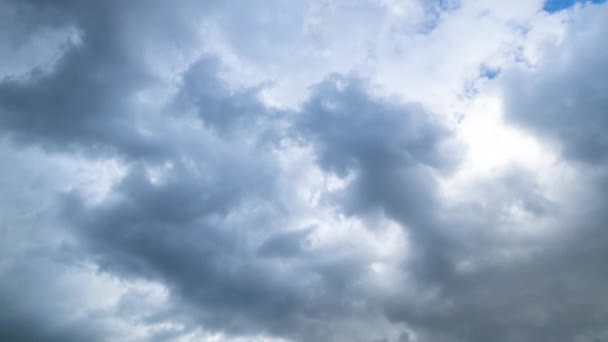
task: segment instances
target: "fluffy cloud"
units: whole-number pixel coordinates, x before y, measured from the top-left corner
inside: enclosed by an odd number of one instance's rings
[[[606,67],[602,64],[608,52],[602,41],[602,36],[606,33],[607,25],[602,19],[606,14],[605,6],[589,5],[585,8],[579,10],[571,20],[572,27],[559,42],[548,43],[542,52],[538,66],[532,70],[525,67],[520,67],[512,71],[507,77],[505,89],[505,108],[508,118],[521,125],[557,142],[567,157],[589,163],[595,163],[604,161],[607,142],[604,133],[604,129],[608,123],[604,112],[608,101],[603,80],[607,73]]]
[[[597,341],[608,337],[604,324],[608,311],[603,290],[608,281],[601,271],[607,238],[600,223],[606,220],[604,109],[606,5],[579,5],[563,11],[549,11],[543,2],[395,1],[228,2],[112,1],[96,3],[4,0],[0,5],[7,27],[0,35],[0,55],[8,61],[0,70],[0,153],[3,161],[1,202],[0,303],[0,338],[8,340],[241,341]],[[531,146],[551,157],[518,157],[512,146]]]

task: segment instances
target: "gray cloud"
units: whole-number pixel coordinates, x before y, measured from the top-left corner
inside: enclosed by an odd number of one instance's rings
[[[187,11],[187,6],[178,10],[161,1],[153,3],[133,2],[127,5],[112,1],[96,4],[83,4],[77,1],[44,2],[28,1],[8,1],[6,6],[12,6],[21,16],[22,26],[35,30],[42,30],[49,26],[73,27],[80,37],[77,42],[66,42],[63,55],[49,72],[42,73],[35,69],[24,77],[3,79],[0,83],[0,118],[4,132],[20,142],[29,143],[42,143],[49,148],[63,149],[66,145],[73,147],[83,146],[93,149],[105,149],[112,147],[131,154],[147,154],[156,152],[159,145],[135,130],[134,101],[136,93],[154,84],[155,80],[151,68],[149,55],[145,52],[159,42],[186,43],[194,38],[182,27],[188,24],[188,18],[182,11]]]
[[[336,333],[329,324],[311,323],[323,318],[333,320],[343,317],[363,315],[354,310],[355,298],[349,298],[348,293],[356,293],[351,283],[362,275],[369,262],[356,254],[342,258],[326,256],[322,250],[309,249],[301,240],[311,231],[284,233],[279,223],[287,221],[284,203],[278,202],[280,170],[270,144],[252,144],[241,135],[225,134],[224,128],[244,129],[237,126],[220,126],[232,119],[213,116],[217,97],[208,97],[204,88],[201,97],[196,97],[197,115],[212,127],[188,134],[181,132],[188,140],[200,140],[194,133],[209,134],[203,149],[175,140],[171,149],[180,153],[159,163],[155,159],[132,164],[127,175],[112,191],[112,196],[97,206],[83,206],[84,199],[77,194],[66,195],[63,202],[63,212],[93,260],[104,270],[127,277],[142,277],[166,284],[182,307],[207,329],[218,330],[231,334],[246,334],[265,333],[304,340],[333,339]],[[290,255],[300,256],[301,261],[285,267],[277,267],[276,258],[287,260]],[[206,82],[200,78],[212,76],[200,72],[200,63],[193,67],[198,82]],[[155,167],[161,170],[155,182],[148,173]],[[247,133],[255,135],[267,136],[265,130],[260,129]],[[301,116],[318,114],[306,110]],[[270,118],[274,117],[272,111],[266,110]],[[232,99],[226,94],[225,104]],[[199,88],[191,87],[189,91],[194,92]],[[257,108],[265,109],[259,102]]]
[[[211,15],[233,40],[247,30],[241,52],[264,60],[276,49],[263,50],[269,40],[288,40],[299,28],[287,22],[284,32],[273,26],[282,17],[277,9],[235,15],[223,4],[111,1],[85,5],[77,1],[6,1],[1,5],[23,17],[1,36],[1,47],[16,46],[48,28],[72,29],[78,37],[67,38],[50,70],[39,67],[20,76],[10,75],[0,80],[0,123],[2,160],[10,167],[0,170],[3,179],[0,210],[3,229],[0,296],[0,339],[30,341],[129,340],[128,332],[144,327],[150,330],[143,340],[195,339],[202,330],[237,337],[273,336],[298,341],[591,341],[606,339],[607,306],[603,293],[608,280],[602,271],[606,253],[604,177],[586,177],[551,194],[536,172],[513,164],[473,183],[458,201],[447,200],[441,183],[458,171],[466,152],[449,127],[422,105],[385,96],[369,80],[353,75],[331,74],[316,84],[298,108],[275,108],[261,100],[266,84],[250,87],[234,85],[223,78],[222,58],[205,53],[167,78],[162,60],[199,52],[182,47],[198,43],[199,18]],[[604,168],[603,107],[603,18],[588,8],[580,17],[590,19],[581,29],[576,22],[559,50],[549,49],[541,66],[533,71],[504,70],[507,119],[562,146],[566,158]],[[105,193],[97,199],[81,179],[85,172],[74,164],[92,164],[99,160],[117,162],[122,169],[115,183],[100,180],[92,190]],[[90,301],[88,286],[105,277],[115,280],[124,291],[111,306],[74,310]],[[320,189],[320,200],[304,205],[299,190],[328,175],[342,180],[344,187]],[[374,249],[359,234],[371,239],[391,232],[386,222],[398,226],[395,239],[403,238],[402,251],[388,252],[394,240]],[[158,305],[146,291],[124,285],[134,281],[157,284],[166,291],[167,301]],[[459,2],[431,2],[424,8],[432,13],[453,10]],[[168,98],[142,105],[141,95],[155,96],[159,87]],[[297,150],[312,159],[293,161]],[[533,229],[547,229],[547,234],[533,234]],[[301,169],[297,179],[289,168]],[[112,296],[108,291],[92,297]]]
[[[592,164],[606,160],[607,142],[605,132],[608,123],[605,111],[608,104],[608,99],[604,80],[608,75],[608,70],[604,62],[608,55],[608,50],[602,40],[608,28],[602,17],[606,11],[606,6],[595,5],[587,8],[580,14],[572,25],[577,28],[567,31],[564,41],[558,46],[550,46],[545,49],[540,66],[533,70],[514,70],[505,77],[505,110],[509,119],[527,129],[532,130],[559,144],[567,157],[579,161]]]
[[[418,104],[403,104],[370,96],[370,88],[361,80],[335,76],[316,86],[311,99],[306,102],[297,125],[305,138],[311,142],[317,151],[320,167],[341,177],[352,176],[352,180],[342,195],[345,213],[364,215],[379,209],[407,227],[418,248],[423,251],[420,259],[426,271],[435,272],[434,268],[447,268],[447,247],[443,245],[443,238],[436,221],[436,213],[440,206],[434,172],[445,172],[454,166],[460,152],[449,140],[450,130],[433,120],[432,115]],[[439,249],[431,254],[430,248]]]
[[[307,243],[307,239],[311,232],[311,229],[302,229],[300,230],[290,231],[272,236],[261,245],[258,250],[258,255],[265,257],[281,257],[286,258],[298,256],[304,252]]]
[[[65,285],[56,279],[66,275],[62,264],[48,260],[57,257],[57,252],[53,250],[38,250],[26,251],[23,256],[23,260],[11,263],[12,268],[2,270],[4,280],[0,301],[4,309],[0,317],[0,339],[10,341],[80,341],[84,340],[97,341],[103,341],[112,338],[113,332],[110,325],[100,319],[91,319],[87,317],[82,317],[75,313],[78,303],[74,300],[47,298],[53,296],[61,297],[65,296]],[[12,258],[7,258],[5,253],[5,262],[10,262]]]

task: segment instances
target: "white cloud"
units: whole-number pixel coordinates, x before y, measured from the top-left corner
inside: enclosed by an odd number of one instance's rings
[[[602,294],[607,278],[599,271],[605,259],[606,162],[604,158],[604,37],[606,5],[589,5],[553,14],[542,11],[542,1],[406,1],[362,0],[183,2],[163,1],[80,5],[69,1],[46,4],[6,0],[0,5],[9,29],[0,33],[0,57],[7,62],[0,67],[0,187],[0,277],[9,279],[0,286],[0,299],[10,309],[0,315],[0,338],[32,340],[321,341],[586,341],[602,335],[608,306]],[[37,67],[45,72],[28,76]]]

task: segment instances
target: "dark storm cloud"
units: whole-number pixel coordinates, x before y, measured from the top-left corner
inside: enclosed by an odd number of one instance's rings
[[[434,119],[433,115],[417,104],[404,104],[386,99],[374,97],[368,84],[360,79],[344,77],[336,75],[316,86],[311,97],[305,104],[296,125],[305,139],[311,142],[317,151],[319,164],[324,169],[341,177],[349,176],[353,179],[341,195],[345,213],[364,216],[379,210],[402,224],[414,240],[414,247],[420,250],[420,261],[425,272],[450,272],[434,268],[450,268],[448,258],[449,252],[436,216],[441,204],[437,194],[436,173],[442,173],[454,167],[459,158],[460,150],[451,139],[450,131]]]
[[[110,147],[138,160],[105,203],[91,208],[82,206],[79,196],[67,196],[64,211],[91,257],[105,270],[125,276],[162,280],[179,300],[209,329],[219,329],[231,334],[265,332],[305,339],[330,338],[332,332],[321,329],[306,331],[299,322],[300,318],[341,317],[350,315],[350,300],[342,302],[350,282],[359,277],[367,262],[362,259],[319,259],[308,253],[300,237],[272,233],[284,215],[282,205],[276,202],[277,163],[267,145],[239,143],[239,136],[264,141],[269,138],[267,128],[283,118],[257,100],[257,89],[233,91],[216,76],[220,69],[218,62],[208,56],[193,64],[184,74],[180,89],[170,109],[193,109],[211,132],[180,131],[181,137],[170,140],[146,140],[139,135],[130,111],[132,104],[119,102],[139,89],[138,84],[122,83],[121,65],[130,68],[122,45],[105,45],[108,55],[80,57],[78,49],[95,48],[85,31],[81,45],[72,48],[50,74],[22,82],[5,81],[4,94],[11,94],[4,103],[8,132],[31,143],[69,143],[78,147]],[[439,145],[448,135],[447,130],[430,121],[423,108],[370,98],[364,81],[342,79],[348,89],[344,96],[337,94],[333,79],[322,83],[297,117],[303,119],[293,127],[307,135],[312,132],[338,149],[319,152],[322,167],[341,174],[354,167],[361,179],[353,190],[349,211],[365,211],[385,207],[400,219],[417,225],[428,218],[428,207],[435,205],[434,182],[430,169],[440,170],[453,163]],[[296,252],[309,258],[301,265],[296,264],[282,274],[273,268],[273,258],[286,257]],[[100,80],[90,76],[102,63],[114,62],[119,69]],[[325,127],[320,120],[331,119],[320,103],[338,99],[337,117]],[[132,144],[121,141],[118,137],[128,137],[138,144],[145,144],[150,153],[137,153]],[[325,128],[344,126],[346,134],[335,141]],[[172,132],[160,122],[154,126],[158,137],[169,137]],[[40,128],[13,120],[18,112],[32,122],[40,121]],[[60,123],[43,121],[50,116],[43,110],[56,110]],[[350,128],[348,117],[354,109],[364,110]],[[197,150],[196,134],[207,135],[203,150]],[[72,96],[73,89],[95,90],[94,95]],[[405,194],[393,189],[392,181],[412,190]],[[25,101],[35,95],[50,102]],[[160,173],[155,183],[149,173],[155,170]],[[180,115],[158,120],[180,120]],[[148,75],[142,70],[142,85]],[[84,63],[81,70],[76,62]],[[384,129],[391,133],[385,138]]]
[[[145,49],[156,43],[193,38],[180,20],[186,19],[168,3],[120,2],[111,1],[87,4],[76,2],[9,2],[6,6],[16,6],[24,23],[30,22],[33,30],[45,25],[73,25],[79,33],[79,42],[69,47],[50,73],[33,72],[20,79],[8,78],[0,81],[0,125],[5,135],[24,144],[37,144],[57,152],[84,149],[90,152],[113,150],[126,157],[146,160],[141,167],[134,166],[116,191],[118,197],[93,211],[78,215],[81,204],[75,199],[69,214],[79,235],[101,265],[119,274],[167,279],[177,292],[197,302],[214,306],[218,312],[208,311],[203,321],[216,323],[210,328],[230,328],[234,324],[235,333],[244,328],[234,321],[265,314],[280,317],[272,312],[277,305],[270,299],[276,291],[276,301],[289,303],[295,294],[280,289],[283,285],[264,278],[263,273],[242,265],[248,258],[238,253],[239,240],[232,230],[222,231],[219,224],[248,198],[258,199],[272,189],[272,165],[264,165],[265,158],[238,154],[233,161],[229,155],[213,156],[211,152],[206,154],[205,165],[168,153],[182,148],[176,142],[153,139],[140,134],[133,113],[136,109],[133,99],[137,92],[156,82],[146,62]],[[210,125],[220,126],[221,116],[239,115],[247,106],[257,110],[265,109],[248,93],[230,98],[224,85],[215,79],[212,70],[200,73],[201,62],[188,73],[197,81],[186,78],[189,94],[197,93],[196,105],[200,106],[201,117]],[[73,329],[61,320],[62,312],[46,315],[20,314],[8,302],[2,324],[2,336],[24,340],[78,340],[105,339],[100,332],[87,333],[84,329]],[[145,167],[164,166],[163,162],[174,162],[168,182],[159,187],[149,182]],[[245,318],[231,317],[236,308],[253,308],[242,312]],[[212,150],[229,149],[225,145],[203,147]],[[165,138],[173,132],[165,130],[158,133]],[[200,153],[195,150],[184,151],[193,157]],[[264,210],[259,203],[250,210]],[[206,89],[199,87],[203,82],[212,86]],[[249,222],[248,225],[264,225],[264,222]],[[203,241],[206,246],[195,245],[197,240]],[[24,329],[36,325],[36,330]],[[195,170],[198,166],[210,169]]]
[[[90,256],[104,269],[120,275],[165,281],[175,298],[183,299],[184,308],[191,307],[197,324],[203,323],[205,329],[224,330],[229,334],[270,332],[291,335],[298,334],[293,315],[303,308],[307,289],[292,278],[292,274],[279,275],[268,265],[255,261],[255,252],[263,239],[274,227],[273,219],[279,209],[273,198],[277,169],[269,152],[236,141],[208,138],[204,146],[198,146],[200,130],[189,137],[183,129],[180,137],[167,140],[173,133],[163,121],[176,119],[171,117],[148,123],[163,140],[151,139],[140,134],[133,113],[136,109],[133,99],[136,93],[155,82],[142,51],[157,40],[182,38],[180,31],[165,38],[166,32],[159,32],[155,27],[170,28],[172,11],[163,12],[165,3],[150,7],[140,3],[105,2],[89,6],[78,3],[61,2],[53,4],[15,3],[10,5],[24,8],[24,21],[31,20],[36,25],[44,25],[39,16],[77,27],[81,41],[69,47],[49,74],[34,73],[23,79],[4,79],[0,85],[0,118],[3,131],[15,140],[27,144],[39,144],[54,151],[83,148],[90,152],[111,149],[126,157],[138,159],[108,201],[94,208],[85,208],[78,197],[72,196],[64,205],[66,214]],[[181,90],[176,99],[185,108],[192,104],[204,123],[221,134],[249,130],[248,137],[265,134],[265,129],[251,130],[254,114],[270,115],[257,98],[256,89],[231,93],[227,85],[215,77],[219,66],[208,58],[195,63],[185,74]],[[59,328],[47,332],[46,326],[53,324],[53,319],[31,318],[15,313],[5,317],[3,335],[31,340],[39,338],[26,335],[25,326],[36,323],[40,337],[85,339],[83,330],[65,331]],[[160,184],[153,183],[148,172],[152,168],[161,168]],[[92,333],[96,338],[105,339],[100,333]]]
[[[303,229],[301,230],[290,231],[283,233],[279,233],[267,239],[258,249],[258,255],[264,257],[279,257],[286,258],[300,256],[307,245],[307,239],[312,230],[310,229]]]
[[[148,181],[142,169],[135,169],[114,191],[115,199],[91,208],[83,208],[78,198],[67,198],[64,209],[89,253],[102,269],[126,277],[142,277],[163,282],[170,290],[173,298],[182,305],[180,310],[190,312],[192,328],[201,323],[206,329],[224,331],[228,334],[249,334],[268,333],[308,340],[315,340],[314,336],[323,336],[321,329],[305,331],[306,318],[335,317],[350,314],[338,295],[338,285],[343,289],[365,264],[350,261],[331,263],[308,253],[304,264],[278,268],[268,257],[287,258],[285,244],[289,247],[297,243],[282,233],[274,234],[276,222],[282,221],[272,194],[272,174],[259,176],[256,162],[240,166],[238,173],[229,174],[232,165],[216,166],[217,178],[190,173],[183,165],[176,165],[166,184],[156,185]]]
[[[120,26],[120,14],[86,8],[74,15],[78,23],[95,14],[95,20],[78,27],[82,32],[82,42],[70,48],[49,75],[36,75],[24,80],[5,80],[0,88],[4,130],[13,138],[28,144],[40,144],[55,151],[83,148],[89,152],[110,149],[119,153],[130,165],[127,176],[113,189],[111,196],[101,204],[91,207],[84,205],[85,199],[76,194],[66,196],[63,205],[65,215],[88,256],[105,271],[127,278],[141,278],[162,281],[171,291],[172,296],[192,317],[191,330],[202,324],[205,329],[224,331],[228,334],[269,333],[311,339],[333,333],[322,329],[308,331],[298,324],[301,317],[346,316],[350,314],[337,294],[366,264],[352,260],[312,259],[305,264],[281,271],[274,268],[274,263],[264,259],[286,250],[279,245],[290,242],[281,233],[273,234],[282,218],[283,204],[277,202],[278,163],[267,144],[251,144],[251,140],[262,142],[274,139],[270,132],[278,113],[263,105],[257,98],[257,88],[232,91],[217,75],[221,68],[216,60],[206,57],[193,64],[184,74],[179,91],[168,110],[194,110],[206,128],[172,128],[175,122],[192,119],[186,115],[149,116],[146,128],[154,128],[155,140],[142,136],[132,112],[137,109],[131,100],[134,94],[155,81],[141,63],[140,46],[130,47],[127,37],[129,30]],[[323,296],[312,296],[322,288]],[[98,10],[119,10],[109,6]]]
[[[102,341],[106,339],[104,330],[87,327],[83,322],[72,322],[68,324],[60,319],[57,321],[49,320],[49,318],[37,311],[39,308],[34,309],[33,312],[24,313],[16,311],[9,303],[2,303],[4,309],[2,314],[0,314],[0,339],[7,341],[64,341],[68,342],[73,341]],[[46,314],[56,315],[56,312],[50,312]]]
[[[329,325],[312,323],[324,317],[329,320],[363,314],[352,308],[356,299],[349,296],[351,285],[367,269],[369,261],[358,255],[336,257],[321,250],[311,250],[305,239],[313,230],[307,229],[285,233],[280,222],[287,222],[286,204],[279,201],[280,168],[270,145],[248,143],[256,134],[265,137],[267,132],[263,129],[249,130],[247,139],[239,140],[240,135],[229,134],[223,129],[247,130],[250,126],[239,128],[238,119],[214,117],[218,99],[226,105],[222,113],[227,116],[232,107],[230,95],[218,92],[216,96],[208,97],[209,88],[216,92],[219,87],[197,87],[185,81],[189,97],[184,99],[182,90],[175,99],[195,104],[200,118],[209,125],[211,133],[202,151],[176,141],[166,141],[178,154],[159,163],[154,160],[132,164],[128,174],[113,190],[111,197],[99,206],[83,206],[83,199],[74,193],[64,199],[64,212],[91,256],[102,269],[126,277],[140,277],[161,281],[170,288],[175,299],[205,328],[233,334],[269,333],[305,341],[331,340],[336,333]],[[220,84],[208,73],[201,73],[201,66],[209,61],[202,61],[192,67],[196,84]],[[254,106],[271,121],[276,115],[259,103]],[[302,117],[324,115],[308,107],[298,115]],[[296,257],[301,260],[277,268],[277,262],[282,263]],[[417,152],[434,164],[433,157],[424,152]],[[237,93],[233,102],[239,103],[241,94]],[[192,139],[200,139],[200,136],[184,134]],[[158,173],[156,181],[149,173]],[[358,96],[369,96],[362,91]]]
[[[150,56],[145,51],[153,49],[158,42],[185,43],[193,38],[192,33],[184,29],[190,19],[181,10],[187,10],[188,4],[179,11],[165,2],[157,1],[150,3],[138,1],[126,3],[112,0],[92,3],[77,1],[7,1],[6,6],[12,7],[20,16],[21,25],[31,31],[44,29],[49,26],[72,27],[77,33],[78,39],[74,42],[66,41],[63,55],[49,73],[34,70],[27,75],[17,78],[11,77],[0,80],[0,122],[3,130],[16,140],[26,143],[41,143],[50,148],[62,149],[66,146],[83,146],[100,149],[115,147],[130,154],[152,153],[159,147],[134,129],[133,101],[137,92],[142,90],[154,83],[154,75],[150,69]],[[27,40],[27,33],[22,39]]]
[[[604,38],[608,30],[608,26],[602,18],[606,16],[607,9],[606,5],[589,5],[573,24],[578,28],[568,31],[562,46],[554,46],[546,49],[540,66],[534,70],[515,70],[506,75],[505,108],[507,118],[524,128],[531,130],[559,144],[565,156],[574,160],[592,164],[605,161],[608,154],[608,136],[605,131],[608,127],[608,86],[605,81],[608,77],[608,67],[605,62],[608,57],[608,46]]]
[[[488,267],[483,267],[475,272],[462,274],[459,279],[432,301],[425,303],[430,307],[416,310],[407,309],[409,303],[394,299],[387,306],[389,314],[393,319],[406,321],[428,340],[439,341],[591,341],[602,340],[606,335],[604,323],[608,315],[602,289],[608,280],[600,270],[607,255],[603,247],[607,235],[595,226],[583,226],[574,236],[564,236],[558,240],[547,239],[533,244],[540,250],[523,259],[499,263]],[[605,220],[605,216],[596,212],[592,215],[596,219]],[[566,224],[581,225],[581,216],[575,221],[571,221]]]
[[[505,97],[505,113],[508,120],[560,147],[564,157],[583,166],[593,166],[600,171],[600,176],[581,177],[577,183],[595,189],[595,195],[584,200],[568,195],[566,201],[558,205],[549,201],[530,183],[531,175],[503,178],[503,184],[519,198],[520,205],[541,220],[543,216],[554,217],[556,233],[540,240],[532,240],[527,243],[532,249],[528,257],[482,269],[460,278],[460,285],[451,287],[452,293],[438,302],[451,301],[450,309],[443,315],[418,317],[410,312],[404,313],[405,320],[427,326],[426,331],[437,340],[462,341],[602,341],[608,336],[604,323],[608,317],[607,304],[602,293],[608,281],[601,269],[608,256],[605,251],[607,236],[603,227],[607,219],[605,209],[607,204],[603,173],[605,166],[607,141],[604,133],[608,126],[606,111],[608,104],[605,83],[608,73],[605,65],[608,49],[604,38],[606,31],[606,6],[589,6],[576,16],[559,46],[545,45],[539,65],[533,70],[509,70],[503,74]],[[500,208],[495,203],[489,207]],[[401,310],[396,306],[395,313]]]
[[[3,274],[11,276],[4,276],[1,288],[0,303],[3,309],[0,315],[0,340],[5,341],[103,341],[111,338],[112,332],[111,328],[96,320],[85,317],[80,317],[75,314],[75,308],[65,302],[73,304],[73,300],[65,301],[56,300],[51,296],[63,296],[65,291],[55,280],[63,271],[62,266],[48,260],[56,257],[56,253],[50,249],[46,250],[27,251],[11,265],[12,269],[3,270]],[[12,261],[4,254],[4,262]]]
[[[427,307],[412,310],[413,303],[390,298],[386,306],[388,315],[394,320],[408,322],[424,341],[602,341],[608,336],[604,323],[608,317],[607,304],[602,293],[608,281],[600,269],[606,260],[605,244],[608,240],[604,228],[606,202],[605,179],[591,175],[578,178],[578,185],[595,189],[592,196],[581,200],[564,184],[565,197],[556,203],[546,197],[541,186],[535,183],[533,174],[512,170],[488,182],[489,191],[474,191],[481,199],[470,213],[464,212],[464,221],[453,221],[459,228],[467,225],[484,226],[490,230],[515,224],[503,221],[504,213],[514,205],[531,214],[538,225],[547,218],[551,223],[551,233],[524,241],[510,240],[504,237],[499,241],[485,240],[483,248],[469,255],[478,265],[474,270],[461,272],[449,278],[444,277],[436,297],[426,303]],[[604,131],[607,127],[604,114],[607,103],[604,89],[606,49],[604,41],[606,6],[588,8],[577,16],[560,47],[546,47],[538,67],[530,71],[509,71],[501,77],[506,77],[506,99],[505,107],[507,118],[521,127],[559,145],[566,158],[587,166],[592,165],[603,174],[606,160]],[[491,257],[491,250],[508,252],[521,257]],[[453,218],[463,217],[462,212],[448,215]]]
[[[12,45],[47,27],[73,27],[79,38],[67,42],[62,55],[50,71],[41,70],[0,80],[0,130],[9,139],[66,157],[76,150],[86,150],[86,157],[119,156],[126,173],[101,201],[90,203],[86,193],[50,185],[65,182],[57,174],[38,187],[47,191],[27,201],[53,201],[57,217],[39,216],[44,249],[22,247],[28,237],[23,223],[9,221],[0,272],[9,279],[0,285],[0,339],[29,341],[112,340],[118,338],[107,316],[125,317],[140,324],[176,319],[184,326],[158,331],[152,338],[172,340],[200,329],[236,336],[272,335],[300,341],[498,341],[592,341],[605,338],[608,307],[604,294],[608,279],[602,271],[608,239],[604,229],[606,203],[603,192],[591,203],[555,203],[531,171],[515,168],[503,170],[471,187],[471,197],[447,204],[438,181],[458,167],[462,151],[449,128],[422,106],[380,96],[368,81],[354,76],[332,75],[311,88],[311,93],[298,110],[287,111],[269,107],[259,98],[264,86],[236,88],[221,78],[221,59],[204,55],[183,72],[168,106],[149,112],[136,101],[137,95],[162,83],[155,71],[158,55],[195,40],[195,13],[205,13],[212,4],[160,2],[5,1],[22,19],[14,31]],[[571,33],[563,48],[578,57],[569,59],[554,50],[547,53],[557,56],[535,72],[501,73],[509,82],[506,106],[510,120],[561,143],[568,158],[600,165],[605,158],[605,66],[606,49],[601,38],[606,26],[600,15],[589,15],[588,34]],[[344,188],[324,193],[339,217],[358,218],[372,234],[385,228],[373,226],[378,216],[392,220],[405,232],[410,246],[407,260],[392,260],[398,276],[368,280],[374,265],[385,262],[354,246],[354,240],[327,246],[314,244],[318,227],[294,224],[297,208],[291,191],[299,182],[286,173],[279,149],[289,144],[310,149],[318,168],[347,182]],[[120,280],[143,279],[163,284],[169,295],[168,307],[147,315],[146,300],[131,292],[121,298],[117,310],[73,318],[71,312],[81,299],[64,302],[53,298],[68,298],[57,275],[84,259]],[[552,222],[559,234],[538,238],[516,238],[509,228],[519,224],[512,210],[537,222]],[[268,16],[263,11],[246,22],[224,18],[234,36]],[[456,9],[458,1],[431,1],[428,7],[439,12]],[[374,320],[387,320],[398,328],[390,337],[380,328],[369,328]],[[244,49],[261,56],[264,41],[251,41]],[[51,231],[70,235],[74,243],[50,241]],[[6,201],[24,188],[3,186]],[[264,27],[253,36],[269,31],[286,40],[280,28]],[[50,230],[51,221],[69,230]],[[6,179],[19,179],[20,172],[7,175]],[[373,281],[390,282],[389,286],[375,286]],[[282,18],[278,10],[271,21]]]
[[[280,119],[283,113],[278,110],[270,109],[260,101],[259,96],[264,85],[248,88],[234,89],[226,82],[218,77],[214,77],[222,72],[221,61],[211,56],[205,56],[196,61],[184,74],[179,92],[174,101],[175,109],[179,112],[193,109],[207,126],[222,134],[240,134],[251,132],[258,134],[263,131],[269,135],[261,138],[273,139],[273,134],[273,121]]]

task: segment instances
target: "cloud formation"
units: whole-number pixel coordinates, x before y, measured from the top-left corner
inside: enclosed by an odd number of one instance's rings
[[[561,11],[548,11],[542,1],[515,1],[508,5],[491,1],[391,1],[231,2],[109,1],[94,3],[1,0],[0,15],[8,24],[0,35],[0,55],[8,61],[0,70],[0,152],[3,162],[0,198],[0,304],[0,340],[23,341],[435,341],[601,341],[607,337],[608,304],[603,293],[608,280],[602,271],[608,238],[604,232],[606,197],[605,112],[606,5],[586,3]],[[518,158],[513,145],[540,151],[544,157]],[[500,38],[494,41],[485,36],[484,29]],[[471,37],[478,38],[478,48],[471,49]]]
[[[589,5],[574,18],[571,25],[575,25],[576,29],[568,30],[559,44],[549,44],[543,52],[541,63],[536,70],[515,70],[509,75],[505,98],[506,112],[509,118],[526,128],[531,129],[560,143],[564,153],[569,158],[590,163],[602,162],[605,158],[607,142],[603,133],[607,124],[605,110],[607,102],[604,80],[608,72],[603,62],[608,52],[601,42],[603,36],[608,29],[606,23],[601,19],[607,14],[604,6]]]

